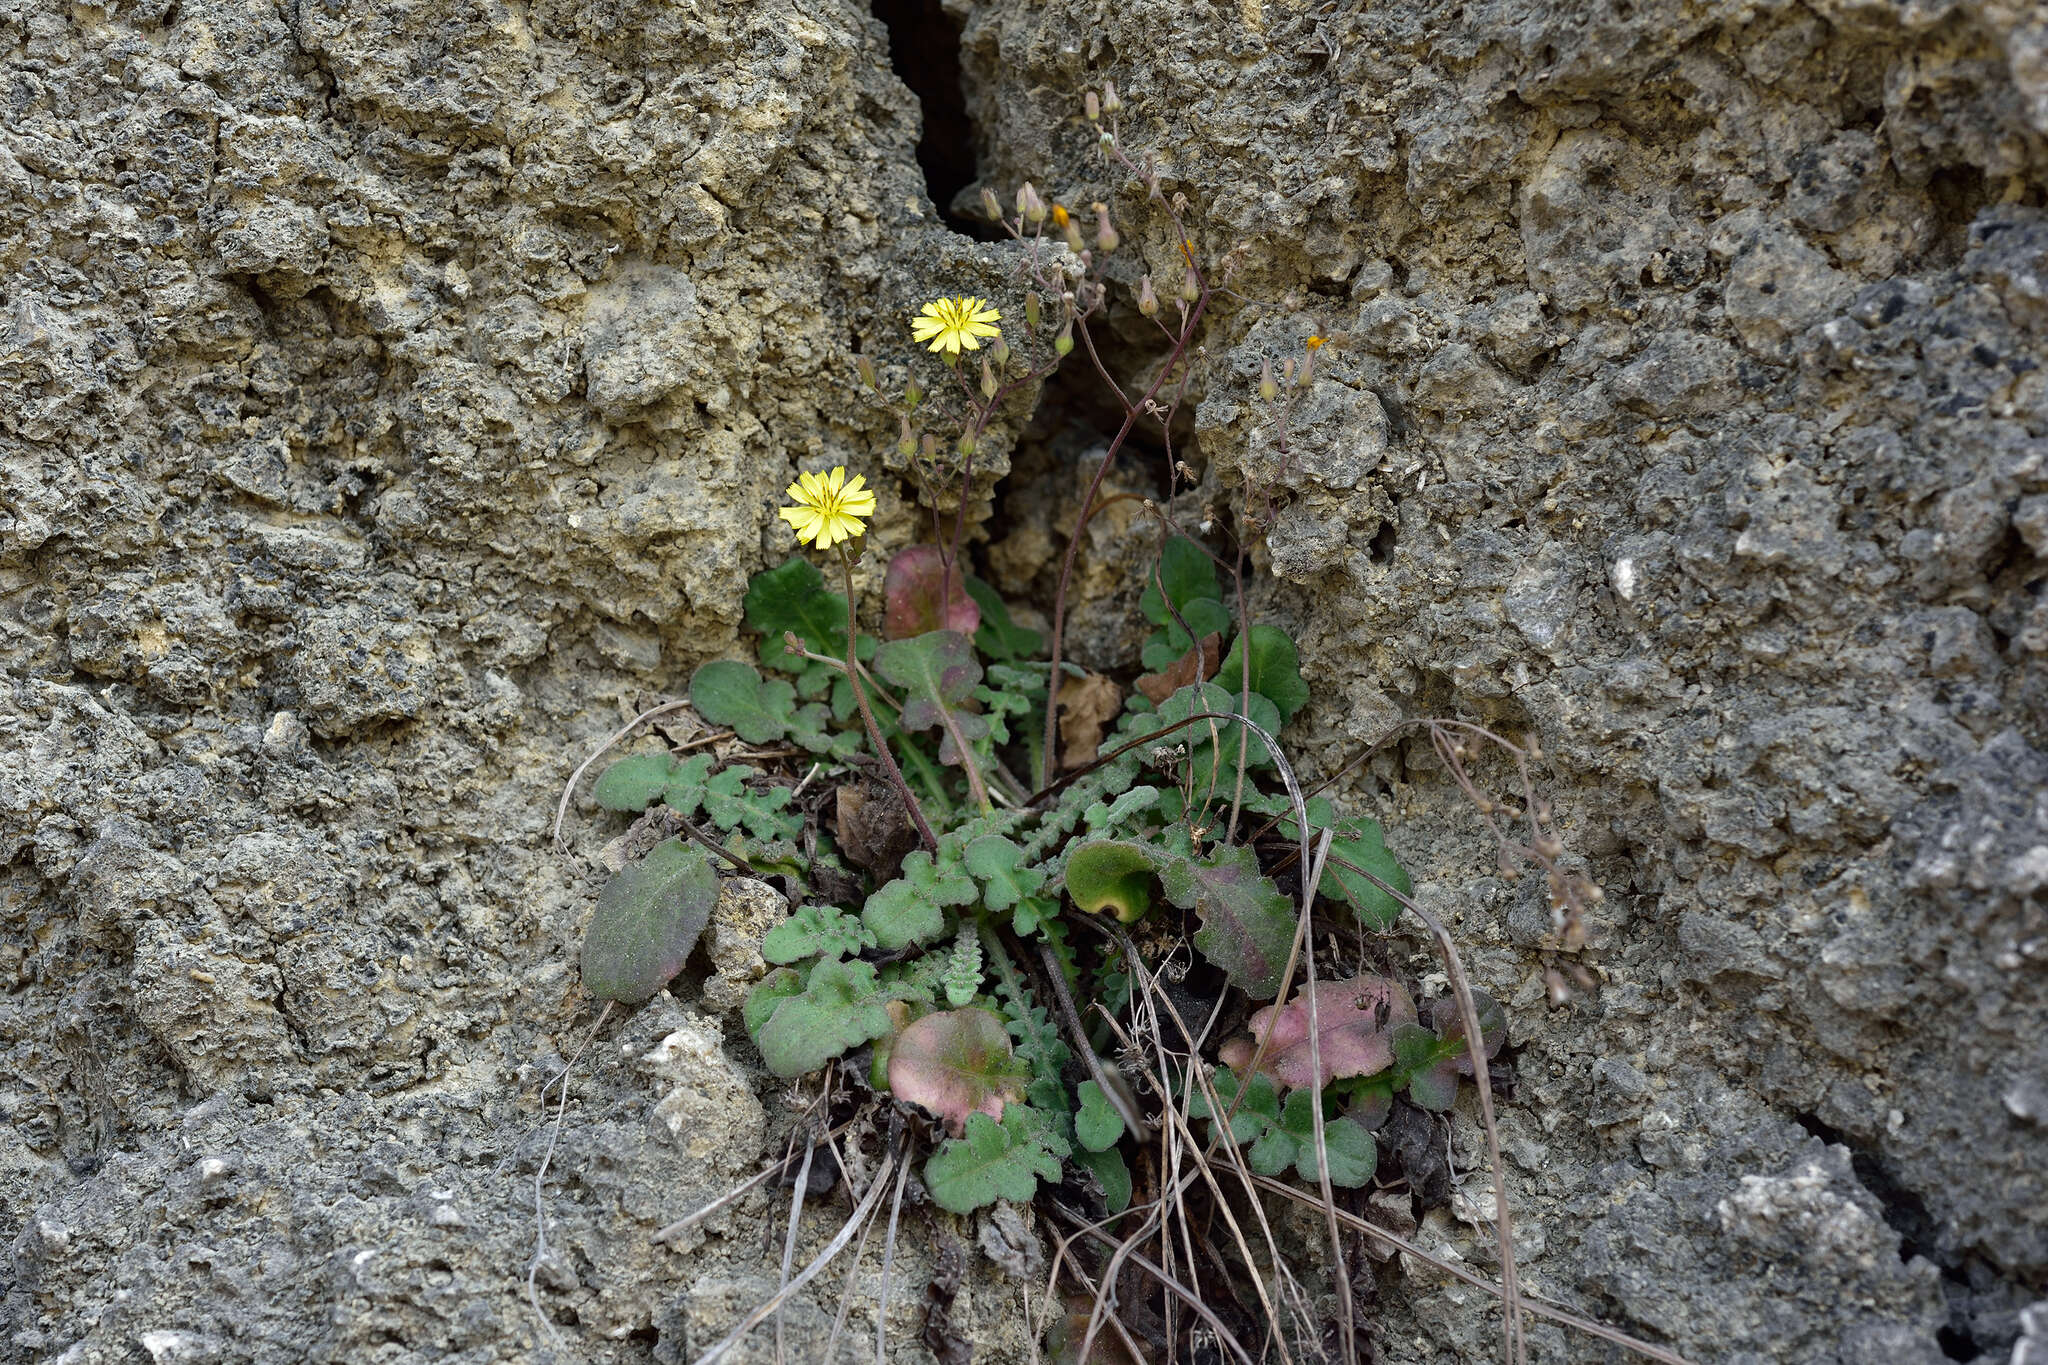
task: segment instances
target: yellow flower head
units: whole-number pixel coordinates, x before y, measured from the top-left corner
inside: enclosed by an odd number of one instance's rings
[[[930,351],[973,351],[981,348],[978,338],[999,336],[999,329],[991,324],[1000,320],[1000,314],[983,299],[976,297],[940,298],[926,304],[912,321],[913,338],[920,343],[929,343]]]
[[[836,543],[852,540],[864,535],[865,526],[861,518],[874,516],[877,504],[873,491],[863,488],[864,476],[856,475],[849,480],[843,467],[836,467],[824,474],[804,473],[785,492],[797,505],[779,509],[779,515],[793,526],[800,543],[815,543],[819,549],[828,549]]]

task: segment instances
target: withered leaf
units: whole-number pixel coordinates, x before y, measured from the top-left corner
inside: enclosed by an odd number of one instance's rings
[[[894,879],[904,856],[917,845],[917,836],[899,796],[889,785],[868,781],[842,785],[836,791],[836,812],[839,843],[849,861],[874,873],[880,882]]]
[[[1061,767],[1070,769],[1095,761],[1104,731],[1115,719],[1122,707],[1122,693],[1113,681],[1100,675],[1090,674],[1084,677],[1063,679],[1059,692],[1061,710],[1060,733],[1062,742]]]
[[[1206,635],[1162,673],[1142,675],[1135,680],[1135,687],[1157,706],[1181,688],[1199,682],[1205,682],[1217,674],[1221,661],[1221,632]]]

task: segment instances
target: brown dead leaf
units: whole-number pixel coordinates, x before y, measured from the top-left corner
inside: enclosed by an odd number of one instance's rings
[[[840,785],[836,793],[836,812],[839,843],[849,861],[874,873],[880,883],[896,877],[903,857],[917,844],[917,834],[897,793],[889,785],[868,781]]]
[[[1136,688],[1157,706],[1181,688],[1208,680],[1218,672],[1221,662],[1221,633],[1210,633],[1162,673],[1142,675],[1134,681]]]
[[[1062,768],[1073,769],[1094,761],[1105,729],[1115,719],[1122,707],[1122,693],[1113,681],[1100,675],[1090,674],[1081,678],[1065,678],[1058,693],[1061,709],[1060,732],[1063,746],[1060,760]]]

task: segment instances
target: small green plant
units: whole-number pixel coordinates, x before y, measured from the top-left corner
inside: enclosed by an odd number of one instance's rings
[[[877,499],[841,468],[801,476],[782,516],[839,580],[802,555],[753,577],[743,603],[756,661],[712,661],[689,679],[690,706],[730,739],[720,754],[639,753],[611,764],[594,787],[597,802],[671,832],[604,888],[584,946],[584,978],[595,996],[630,1005],[659,991],[688,958],[726,870],[774,868],[796,895],[795,909],[760,945],[771,970],[745,1002],[743,1022],[769,1071],[793,1080],[858,1054],[861,1065],[834,1069],[929,1117],[923,1182],[936,1204],[957,1212],[1034,1195],[1071,1174],[1092,1185],[1109,1214],[1129,1206],[1136,1187],[1129,1156],[1156,1134],[1204,1122],[1209,1153],[1233,1153],[1249,1176],[1293,1175],[1321,1189],[1340,1266],[1330,1186],[1362,1187],[1380,1166],[1374,1133],[1398,1101],[1440,1112],[1473,1076],[1491,1137],[1491,1096],[1483,1069],[1507,1034],[1500,1007],[1467,986],[1443,928],[1408,899],[1410,883],[1378,824],[1302,789],[1278,738],[1310,699],[1294,639],[1246,611],[1244,544],[1214,545],[1146,502],[1158,548],[1139,607],[1151,629],[1122,711],[1085,718],[1069,707],[1076,682],[1107,689],[1062,657],[1075,549],[1108,470],[1141,420],[1167,440],[1190,379],[1196,333],[1216,291],[1155,174],[1130,162],[1107,127],[1104,155],[1142,186],[1175,235],[1167,293],[1145,272],[1127,302],[1168,347],[1142,392],[1125,390],[1101,364],[1089,327],[1112,305],[1106,263],[1122,242],[1101,203],[1093,225],[1024,184],[1009,214],[988,194],[989,212],[1020,244],[1016,303],[961,296],[928,302],[912,325],[945,372],[908,371],[888,402],[901,423],[898,453],[932,515],[933,539],[890,556],[878,615],[858,609],[851,556]],[[1077,339],[1125,411],[1068,541],[1047,637],[1024,627],[962,554],[977,451],[992,422],[1075,352]],[[1528,789],[1527,752],[1471,725],[1430,721],[1427,733],[1503,848],[1545,869],[1568,941],[1590,885],[1560,870],[1546,812]],[[1386,932],[1405,911],[1421,917],[1445,952],[1455,991],[1419,1012],[1406,985],[1384,974],[1318,981],[1316,961],[1337,926]],[[1220,1015],[1249,1020],[1242,1035],[1203,1050],[1185,1020],[1178,1051],[1163,1045],[1161,960],[1201,967]],[[1465,763],[1483,741],[1512,754],[1523,778],[1527,844],[1499,830]],[[1319,336],[1256,386],[1277,414],[1284,463],[1287,412],[1314,379]],[[1138,1034],[1152,1039],[1152,1062],[1126,1072],[1101,1055]],[[1245,491],[1239,536],[1270,514],[1272,493]],[[1511,1338],[1519,1315],[1504,1216],[1500,1235]],[[799,806],[793,793],[821,778],[839,799]],[[861,379],[880,397],[880,373],[862,357]],[[936,489],[953,484],[950,535]]]

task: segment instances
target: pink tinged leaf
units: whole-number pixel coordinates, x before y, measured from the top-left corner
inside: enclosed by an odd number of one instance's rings
[[[1318,1081],[1311,1054],[1309,996],[1305,987],[1283,1006],[1267,1006],[1252,1017],[1250,1038],[1240,1038],[1225,1045],[1218,1055],[1227,1065],[1241,1069],[1251,1063],[1260,1038],[1270,1031],[1271,1037],[1261,1069],[1275,1078],[1282,1088],[1320,1087],[1333,1080],[1375,1074],[1390,1067],[1395,1060],[1391,1034],[1396,1025],[1416,1022],[1417,1012],[1411,997],[1398,982],[1368,974],[1350,981],[1320,982],[1314,990],[1321,1076]]]
[[[1014,1059],[1008,1034],[1002,1020],[987,1010],[970,1008],[931,1013],[900,1032],[888,1053],[888,1087],[895,1096],[921,1105],[943,1119],[952,1136],[962,1135],[968,1115],[978,1112],[1000,1121],[1005,1102],[1021,1102],[1024,1096],[1024,1068]]]
[[[935,545],[915,545],[900,552],[891,560],[886,574],[884,634],[889,640],[904,639],[944,628],[972,636],[980,625],[980,609],[966,591],[964,567],[956,562],[949,575],[941,552]]]

